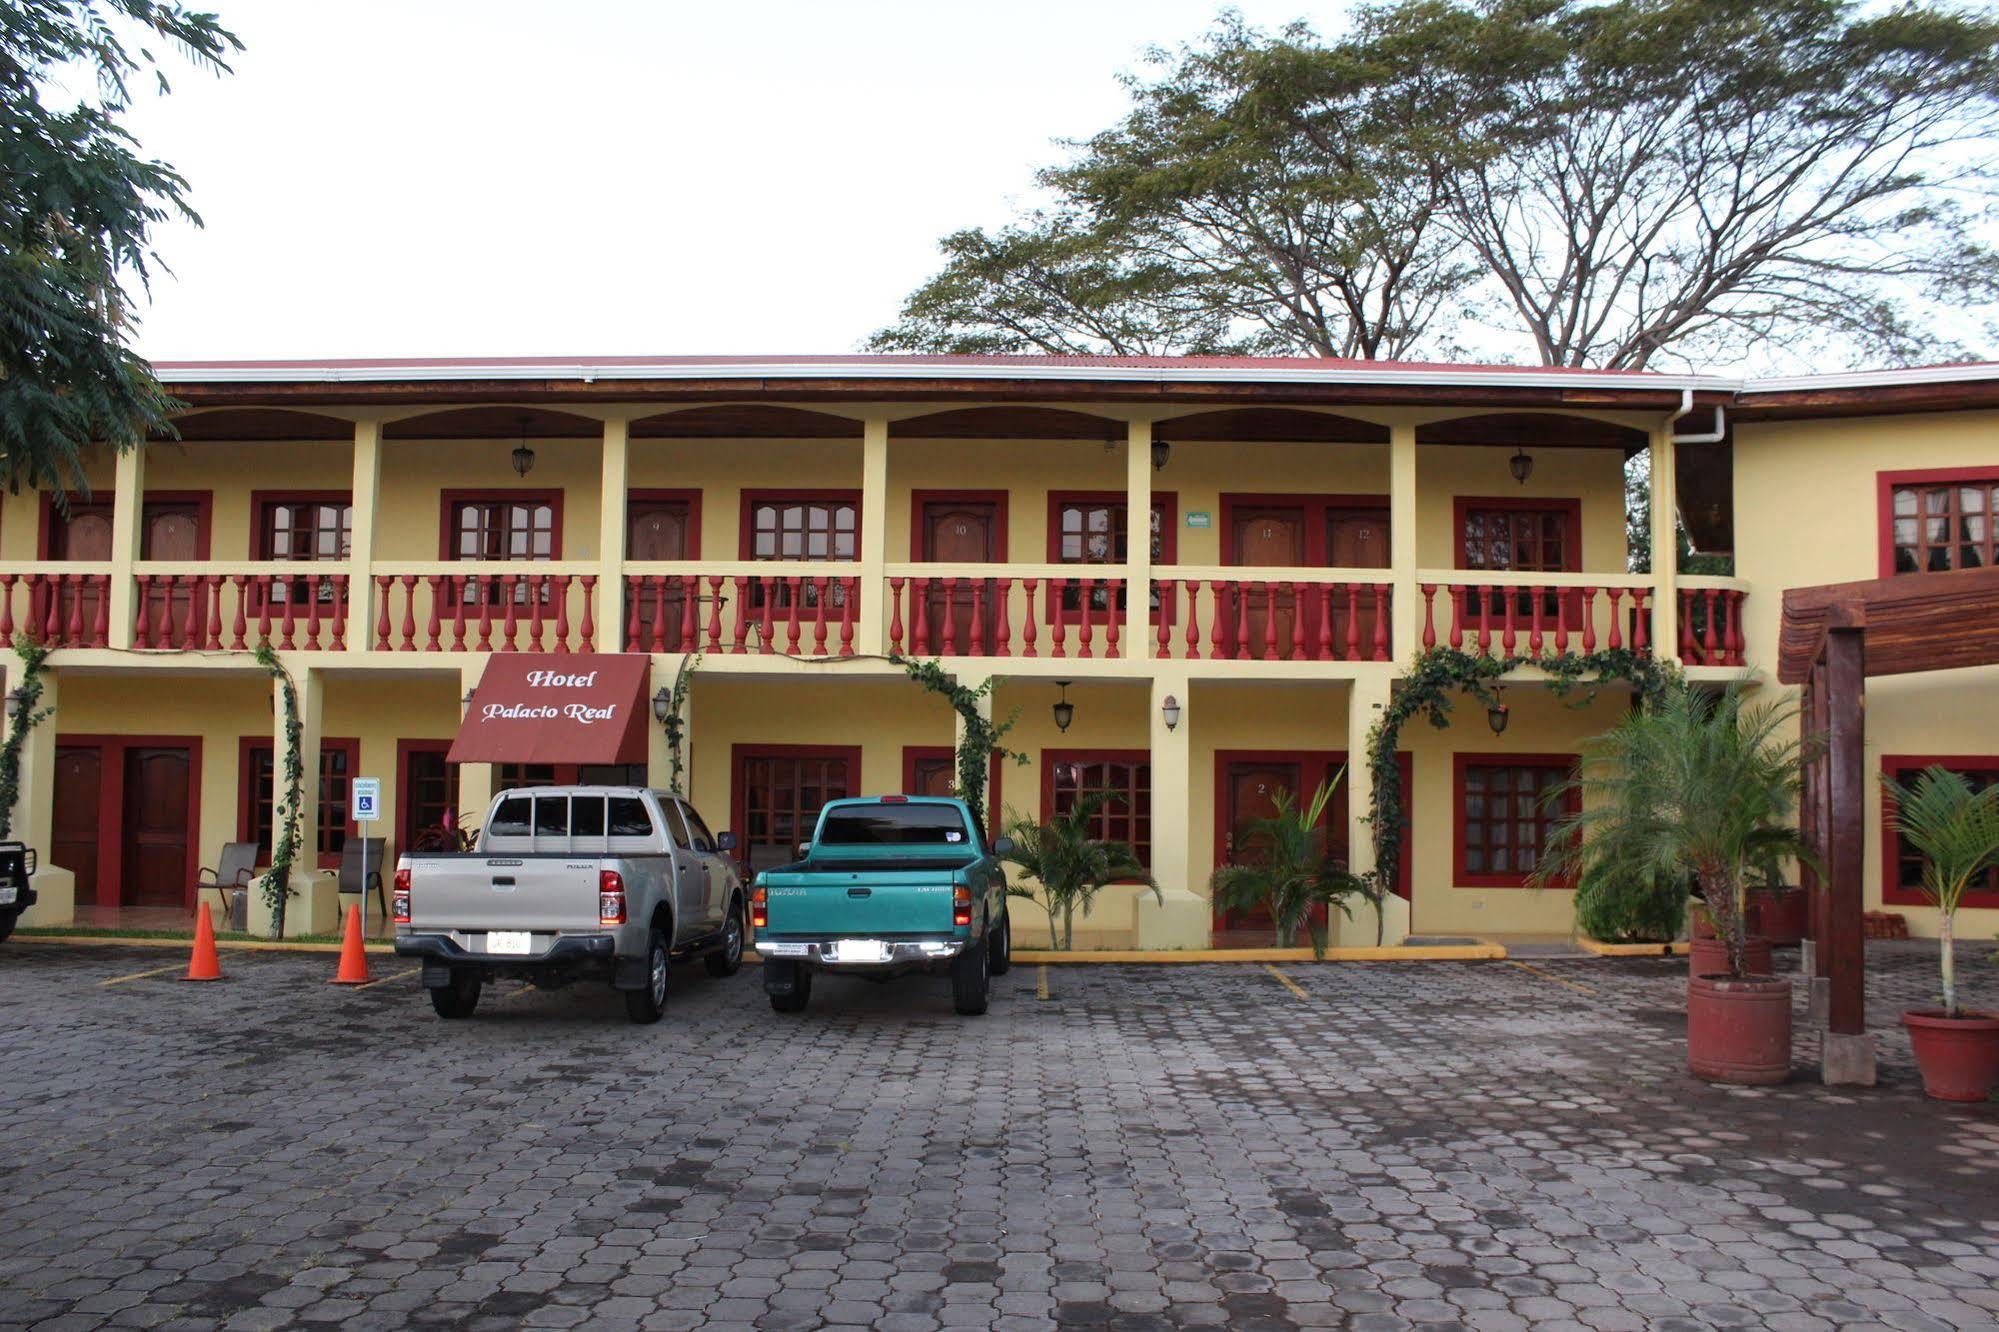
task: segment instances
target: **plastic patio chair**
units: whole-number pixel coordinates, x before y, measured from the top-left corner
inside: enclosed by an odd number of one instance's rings
[[[364,897],[370,889],[377,893],[383,919],[389,914],[383,872],[383,861],[387,838],[365,838],[349,837],[344,844],[338,871],[326,871],[338,875],[337,892],[342,895],[355,894]],[[362,867],[364,845],[366,850],[366,878],[364,883]]]
[[[230,890],[248,887],[253,877],[259,849],[256,842],[228,842],[223,846],[216,868],[200,867],[196,885],[198,900],[200,891],[212,889],[218,893],[224,920],[228,919]]]

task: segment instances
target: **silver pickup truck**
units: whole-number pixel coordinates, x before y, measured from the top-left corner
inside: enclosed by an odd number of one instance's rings
[[[665,1010],[670,962],[702,957],[711,976],[730,976],[740,967],[744,944],[744,891],[727,853],[734,846],[731,834],[712,835],[692,805],[668,793],[629,787],[545,787],[506,792],[495,799],[472,852],[406,853],[398,861],[392,893],[398,955],[423,959],[422,981],[439,1016],[452,1019],[470,1016],[487,979],[518,978],[553,987],[587,978],[605,979],[623,995],[632,1022],[655,1023]]]

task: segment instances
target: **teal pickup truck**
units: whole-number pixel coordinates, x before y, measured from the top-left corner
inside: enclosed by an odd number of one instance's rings
[[[955,1009],[962,1015],[982,1015],[988,1008],[990,977],[1006,973],[1011,959],[1005,875],[997,857],[1011,848],[1005,837],[988,846],[968,807],[957,799],[893,796],[832,801],[822,811],[811,843],[802,845],[800,862],[760,873],[752,887],[751,918],[770,1004],[777,1012],[796,1013],[808,1006],[815,971],[841,972],[881,981],[912,972],[949,972]]]

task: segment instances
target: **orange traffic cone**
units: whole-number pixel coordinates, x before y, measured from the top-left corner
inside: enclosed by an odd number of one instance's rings
[[[361,985],[370,981],[358,907],[350,906],[347,916],[337,975],[329,983],[348,985]]]
[[[186,981],[212,982],[223,980],[213,931],[209,904],[205,901],[199,904],[199,912],[188,972],[182,979]]]

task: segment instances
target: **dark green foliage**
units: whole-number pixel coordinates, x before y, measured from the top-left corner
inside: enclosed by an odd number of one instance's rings
[[[1250,824],[1246,846],[1254,849],[1254,858],[1216,868],[1209,882],[1214,900],[1227,910],[1267,909],[1273,921],[1275,947],[1290,947],[1300,928],[1308,929],[1315,955],[1323,959],[1328,941],[1328,926],[1319,917],[1336,909],[1351,918],[1350,897],[1369,896],[1366,885],[1334,856],[1322,817],[1337,785],[1338,778],[1320,784],[1310,802],[1300,808],[1292,792],[1281,790],[1273,795],[1274,813]]]
[[[296,893],[291,884],[291,871],[299,852],[304,767],[302,753],[302,724],[300,720],[296,685],[267,641],[258,644],[255,657],[282,690],[284,742],[281,748],[281,772],[284,788],[281,798],[274,791],[274,811],[282,811],[282,820],[274,830],[275,837],[270,866],[260,882],[263,898],[272,916],[272,938],[283,939],[287,904]]]
[[[44,693],[41,674],[49,649],[25,634],[17,634],[13,647],[23,664],[20,690],[20,719],[10,725],[6,738],[0,745],[0,838],[11,834],[14,811],[18,803],[21,752],[29,733],[53,714],[53,710],[37,707]]]
[[[1006,833],[1015,845],[1003,858],[1041,886],[1039,898],[1033,890],[1010,885],[1008,895],[1039,903],[1049,916],[1052,947],[1067,950],[1073,947],[1073,919],[1079,907],[1087,918],[1097,892],[1111,883],[1130,882],[1148,885],[1159,898],[1159,890],[1129,844],[1095,837],[1091,826],[1104,805],[1124,800],[1121,794],[1101,791],[1083,794],[1068,813],[1056,816],[1045,823],[1009,811]]]
[[[935,660],[922,660],[893,655],[889,659],[904,669],[911,679],[946,700],[963,723],[963,735],[955,750],[958,795],[970,809],[977,827],[988,829],[985,795],[992,758],[997,754],[1025,764],[1026,756],[1005,749],[999,743],[1017,722],[1017,712],[997,724],[981,712],[980,703],[990,696],[999,683],[999,677],[989,677],[976,689],[963,686]]]
[[[200,222],[188,204],[186,183],[168,164],[144,158],[121,119],[131,100],[130,79],[150,69],[162,94],[169,89],[152,45],[127,42],[164,43],[201,66],[222,72],[239,42],[211,15],[149,0],[9,0],[0,6],[0,480],[9,488],[84,489],[79,452],[92,442],[134,448],[150,433],[165,432],[172,403],[127,344],[133,331],[131,282],[143,293],[160,262],[149,237],[154,226],[173,217]],[[95,93],[73,106],[47,104],[52,79],[80,71],[95,79]]]
[[[1687,884],[1677,878],[1663,881],[1605,869],[1593,869],[1582,876],[1573,897],[1577,923],[1588,937],[1607,943],[1668,942],[1678,937],[1685,923],[1688,894]]]

